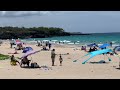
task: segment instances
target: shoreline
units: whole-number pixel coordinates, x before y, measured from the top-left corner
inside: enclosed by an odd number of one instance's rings
[[[63,65],[61,66],[59,66],[59,55],[56,56],[55,61],[55,66],[51,66],[51,51],[42,51],[33,55],[32,55],[27,58],[33,61],[38,63],[38,65],[43,66],[45,65],[52,68],[52,71],[51,69],[47,70],[43,69],[34,69],[20,68],[20,66],[19,65],[15,66],[11,66],[10,64],[10,60],[0,60],[0,78],[2,79],[6,78],[4,79],[94,79],[98,78],[99,79],[103,78],[104,79],[116,78],[120,78],[120,74],[119,70],[115,69],[118,67],[119,59],[116,57],[115,56],[111,56],[112,61],[109,62],[107,57],[106,56],[105,59],[103,55],[99,55],[93,58],[86,63],[87,64],[82,64],[82,62],[88,58],[90,57],[80,58],[83,56],[86,54],[87,54],[87,52],[79,50],[79,48],[77,47],[72,48],[66,45],[67,46],[61,45],[63,46],[57,45],[55,44],[54,46],[53,44],[51,49],[55,48],[54,49],[56,50],[56,54],[66,54],[61,56],[64,58],[63,59]],[[11,49],[9,43],[9,41],[4,41],[2,45],[1,43],[0,49],[0,53],[7,55],[12,55],[7,53],[11,52],[14,52],[14,48]],[[26,46],[30,46],[31,47],[35,50],[39,50],[43,47],[38,47],[34,44],[26,44]],[[109,63],[103,64],[92,64],[89,62],[97,62],[104,59],[104,60]],[[15,54],[15,57],[20,57],[25,54],[21,52],[23,51],[22,50],[18,50],[18,54]],[[77,59],[79,60],[76,62],[72,62]],[[78,50],[74,50],[74,48],[78,48]],[[65,53],[69,53],[69,55],[65,55],[67,54]]]

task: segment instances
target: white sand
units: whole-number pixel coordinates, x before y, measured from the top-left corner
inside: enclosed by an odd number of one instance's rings
[[[45,65],[53,68],[51,69],[53,70],[36,69],[32,69],[22,68],[21,69],[19,65],[15,66],[11,66],[10,64],[10,60],[1,60],[0,63],[0,79],[120,79],[120,70],[116,69],[117,68],[119,64],[119,60],[117,57],[113,56],[111,56],[112,60],[110,63],[107,58],[106,56],[105,58],[106,62],[108,62],[109,63],[103,64],[90,64],[89,62],[91,61],[99,61],[104,59],[104,56],[102,55],[97,56],[88,61],[86,64],[82,64],[82,60],[83,61],[89,57],[83,58],[79,58],[82,56],[86,54],[86,52],[79,50],[72,50],[75,48],[65,47],[61,47],[59,46],[55,47],[55,46],[51,48],[55,48],[57,54],[61,54],[70,53],[70,55],[63,55],[63,66],[59,66],[59,56],[56,56],[55,66],[51,66],[51,62],[50,53],[52,52],[48,51],[42,51],[33,55],[32,55],[27,58],[31,59],[31,56],[33,61],[38,63],[41,66]],[[11,55],[7,53],[14,52],[14,49],[11,49],[9,44],[8,42],[4,42],[0,47],[0,53],[2,54],[4,54]],[[42,48],[35,46],[37,45],[27,45],[25,46],[30,46],[35,50],[39,50]],[[20,54],[15,54],[15,57],[20,57],[25,53],[22,53],[22,50],[17,52]],[[72,61],[78,59],[78,58],[80,59],[76,62],[74,62]]]

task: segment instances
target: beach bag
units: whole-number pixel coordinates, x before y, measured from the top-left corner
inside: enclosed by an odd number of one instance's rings
[[[99,63],[107,63],[103,60],[100,60]]]
[[[31,68],[39,68],[39,65],[35,62],[33,63],[31,63]]]

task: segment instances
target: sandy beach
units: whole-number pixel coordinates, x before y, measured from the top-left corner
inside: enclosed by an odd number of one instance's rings
[[[119,58],[114,56],[111,56],[112,61],[109,62],[107,58],[108,57],[105,57],[105,61],[109,63],[101,64],[93,64],[88,62],[97,62],[101,60],[104,60],[104,56],[103,55],[99,55],[95,57],[90,60],[85,64],[83,64],[81,63],[89,57],[81,58],[81,57],[87,53],[87,52],[79,50],[81,48],[79,47],[75,47],[73,48],[71,47],[54,45],[51,49],[53,49],[53,47],[56,51],[56,54],[64,54],[69,53],[69,55],[62,55],[63,59],[63,65],[61,66],[59,66],[59,56],[60,55],[56,56],[55,62],[55,66],[51,66],[51,51],[41,51],[28,57],[28,59],[30,59],[34,62],[36,62],[41,66],[45,65],[52,68],[52,69],[47,70],[38,68],[32,69],[34,68],[21,68],[19,65],[19,64],[16,66],[11,66],[10,63],[10,59],[6,60],[0,60],[0,79],[120,79],[120,70],[117,69],[119,64]],[[8,41],[4,41],[2,45],[0,47],[0,53],[2,54],[9,55],[13,55],[7,53],[14,52],[14,48],[11,49]],[[41,48],[42,47],[38,47],[34,44],[26,44],[26,46],[30,46],[31,47],[35,50],[40,50]],[[20,57],[25,53],[22,53],[22,50],[20,50],[16,51],[20,54],[15,54],[15,57]],[[77,59],[80,59],[76,62],[72,62]],[[74,50],[75,48],[79,49],[78,50]]]

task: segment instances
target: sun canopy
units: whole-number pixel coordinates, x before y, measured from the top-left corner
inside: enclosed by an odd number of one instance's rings
[[[104,49],[102,50],[94,51],[89,53],[82,57],[84,57],[90,55],[90,57],[81,64],[84,64],[89,60],[95,56],[102,54],[105,54],[109,52],[114,52],[110,49]]]
[[[103,49],[109,46],[110,46],[110,44],[106,44],[108,43],[101,45],[99,48]]]
[[[32,51],[34,49],[31,47],[27,47],[23,49],[23,53],[25,53],[29,51]]]
[[[40,50],[36,51],[32,50],[33,51],[29,51],[22,56],[21,58],[27,57],[27,56],[38,53],[39,51],[40,53]]]
[[[92,44],[90,44],[86,46],[90,47],[97,46],[95,47],[99,46],[95,43]]]

